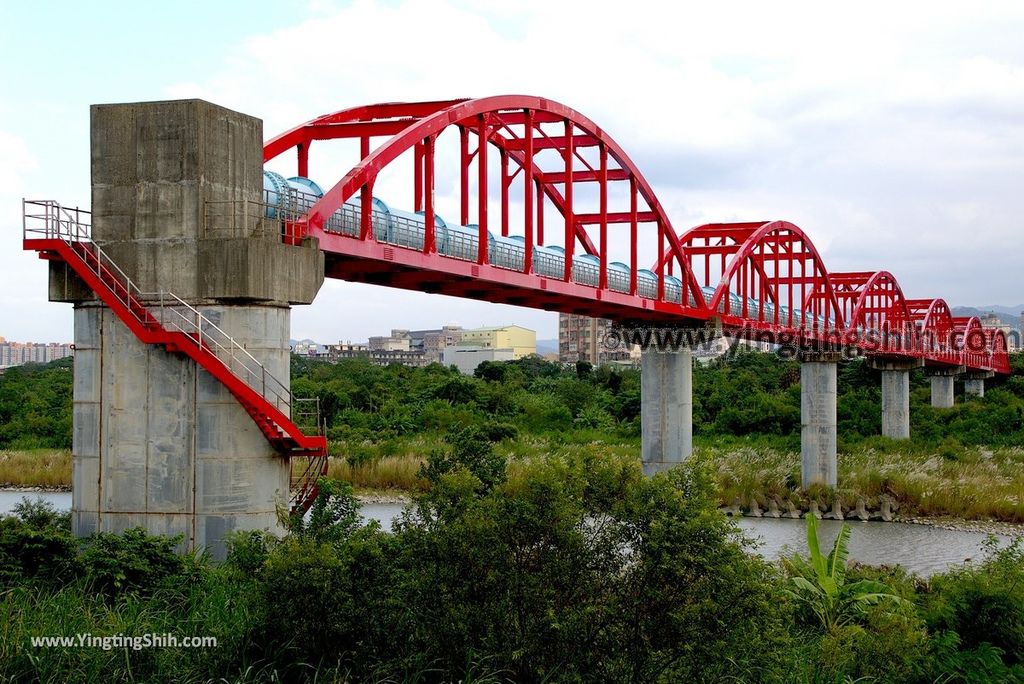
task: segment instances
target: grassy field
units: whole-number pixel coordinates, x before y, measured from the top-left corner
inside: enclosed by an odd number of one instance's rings
[[[852,508],[862,496],[870,507],[876,507],[880,496],[890,496],[898,505],[901,516],[947,516],[969,520],[990,519],[1024,524],[1024,448],[994,448],[946,446],[931,451],[880,439],[872,445],[839,454],[839,485],[835,491],[804,491],[797,488],[800,475],[799,453],[763,446],[698,444],[694,457],[705,460],[716,475],[723,505],[757,499],[763,508],[772,497],[806,504],[811,495],[827,507],[837,496],[845,508]],[[424,454],[442,447],[441,439],[421,436],[371,445],[333,443],[329,477],[350,481],[357,490],[412,492],[423,489],[425,482],[416,477]],[[583,431],[564,436],[546,438],[527,436],[497,444],[495,449],[509,460],[510,476],[514,478],[522,463],[551,454],[605,453],[626,459],[637,458],[640,440],[611,437],[596,431]],[[71,479],[71,453],[60,450],[0,451],[0,487],[69,487]],[[360,457],[355,465],[340,455],[359,453]]]
[[[19,451],[0,450],[0,487],[26,487],[69,488],[71,484],[71,455],[69,450],[47,449]]]

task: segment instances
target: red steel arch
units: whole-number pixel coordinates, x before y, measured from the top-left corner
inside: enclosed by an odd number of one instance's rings
[[[460,130],[462,201],[460,223],[469,224],[469,165],[475,159],[479,188],[487,186],[486,148],[496,146],[502,159],[502,235],[508,235],[507,191],[513,177],[524,170],[532,182],[524,183],[526,266],[529,271],[534,240],[543,242],[542,196],[548,197],[564,218],[565,280],[570,282],[576,243],[600,260],[600,288],[608,286],[608,227],[613,224],[630,224],[632,245],[636,245],[638,223],[653,223],[657,225],[659,252],[668,251],[674,264],[678,264],[691,307],[704,308],[704,301],[670,221],[654,191],[624,150],[594,122],[563,104],[534,96],[509,95],[476,99],[407,104],[393,103],[354,108],[317,118],[270,140],[264,148],[265,162],[292,148],[297,149],[299,174],[308,169],[308,149],[314,140],[360,138],[362,159],[332,187],[291,230],[293,238],[322,235],[325,222],[346,201],[360,192],[364,237],[371,237],[370,210],[373,186],[379,172],[405,152],[415,150],[415,209],[424,211],[427,230],[424,251],[430,253],[435,249],[433,211],[434,144],[438,135],[453,125]],[[573,206],[574,186],[583,183],[598,183],[601,208],[596,212],[575,212]],[[488,195],[478,191],[479,264],[487,264]],[[621,211],[608,211],[611,184],[624,185],[630,206]],[[542,168],[536,153],[545,150],[556,150],[564,162],[557,168]],[[635,248],[631,255],[630,294],[635,294],[638,268]],[[580,152],[595,147],[599,158],[597,167]],[[664,271],[658,269],[658,301],[664,300]],[[385,142],[371,152],[369,142],[373,136],[389,136]],[[599,225],[599,242],[595,245],[585,227]],[[532,212],[534,184],[538,188],[536,217]],[[551,124],[563,127],[558,136],[543,126]],[[469,136],[476,135],[476,150],[469,152]],[[518,167],[514,173],[504,171],[510,161]]]
[[[726,327],[753,327],[758,330],[777,331],[784,329],[822,332],[831,328],[842,328],[841,310],[820,255],[810,239],[798,226],[785,221],[704,224],[687,231],[680,238],[694,275],[699,272],[709,310],[722,315]],[[666,249],[654,266],[655,270],[666,263],[672,266],[671,255]]]
[[[846,324],[848,341],[854,337],[870,351],[886,353],[914,354],[918,352],[916,331],[907,300],[896,278],[888,271],[871,272],[851,272],[830,274],[829,279],[840,302]]]
[[[1007,339],[1003,331],[998,329],[986,329],[987,341],[987,348],[989,352],[989,356],[988,367],[995,372],[1000,373],[1009,374],[1011,371],[1009,359]]]
[[[922,353],[930,360],[950,365],[957,365],[961,362],[959,350],[954,342],[954,332],[955,326],[950,308],[944,299],[912,299],[907,301],[911,319],[917,327]]]
[[[687,325],[717,317],[731,334],[759,333],[758,339],[850,343],[869,353],[913,355],[935,363],[985,368],[1001,363],[1003,339],[974,322],[954,320],[943,300],[907,300],[895,277],[886,270],[830,274],[810,239],[799,227],[784,221],[705,224],[678,236],[653,190],[624,150],[590,119],[564,105],[537,96],[509,95],[492,97],[359,106],[318,117],[268,141],[264,150],[265,162],[296,149],[298,176],[308,176],[309,150],[318,140],[359,139],[360,160],[301,217],[284,219],[285,241],[318,237],[331,277],[636,322]],[[372,195],[379,173],[410,150],[413,154],[413,210],[422,214],[421,241],[412,245],[376,235]],[[439,135],[457,130],[459,143],[460,236],[469,231],[477,257],[438,252],[438,230],[434,205],[435,149]],[[510,236],[510,188],[518,177],[523,196],[519,260],[516,264],[490,263],[493,235]],[[648,272],[638,262],[639,225],[656,228],[656,261]],[[620,224],[628,225],[630,255],[618,263],[610,261],[609,230]],[[563,246],[564,256],[555,268],[560,277],[534,270],[534,256]],[[488,178],[488,150],[496,151],[500,165],[500,201],[492,200]],[[556,244],[545,242],[545,201],[561,215]],[[359,202],[347,205],[348,229],[324,229],[346,202],[358,195]],[[575,276],[582,259],[595,274],[592,282]],[[471,194],[476,193],[476,225],[470,224]],[[581,206],[597,194],[597,210]],[[974,349],[968,340],[986,339],[982,349]]]
[[[977,368],[989,368],[990,352],[988,345],[990,338],[977,317],[954,317],[954,344],[960,351],[962,364],[968,367]]]

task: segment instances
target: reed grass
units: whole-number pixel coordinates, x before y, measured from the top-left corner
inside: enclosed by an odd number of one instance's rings
[[[746,447],[729,442],[721,448],[703,441],[695,450],[695,456],[707,462],[718,482],[722,505],[749,504],[754,498],[764,507],[771,498],[806,503],[812,495],[823,505],[830,506],[836,497],[848,510],[862,497],[869,506],[877,506],[881,496],[893,498],[901,515],[956,518],[1024,523],[1024,447],[987,448],[967,447],[927,449],[915,444],[886,443],[850,449],[839,454],[838,486],[834,491],[820,490],[812,492],[800,491],[800,453],[755,443]],[[328,476],[349,482],[358,490],[407,493],[423,491],[428,484],[416,476],[428,452],[444,446],[440,435],[423,434],[412,437],[373,444],[332,443]],[[498,443],[495,450],[509,460],[511,476],[522,462],[554,456],[595,454],[635,460],[639,455],[639,439],[587,431],[550,435],[525,435]],[[0,486],[68,488],[71,483],[71,455],[67,450],[40,449],[24,451],[0,451]],[[360,453],[360,459],[349,459],[350,453]]]
[[[836,496],[846,508],[854,507],[858,498],[864,498],[868,506],[876,506],[883,495],[896,501],[900,515],[955,518],[1024,523],[1024,449],[1016,447],[990,449],[964,447],[953,453],[915,449],[908,450],[856,449],[838,456],[838,487],[832,492],[816,491],[819,502],[829,505]],[[717,451],[706,447],[697,452],[713,466],[720,488],[720,496],[724,503],[731,504],[738,500],[745,504],[756,498],[763,506],[771,497],[805,502],[810,494],[799,490],[800,453],[756,448]]]
[[[57,449],[34,449],[21,451],[15,450],[0,450],[0,487],[27,487],[70,488],[72,471],[70,451]]]

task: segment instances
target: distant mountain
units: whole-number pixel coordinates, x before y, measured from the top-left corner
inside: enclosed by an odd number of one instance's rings
[[[980,317],[991,313],[995,313],[1003,323],[1014,329],[1020,329],[1020,315],[1024,308],[1020,307],[990,306],[992,307],[976,307],[958,306],[951,309],[953,316],[971,316]]]
[[[549,353],[557,353],[559,349],[558,339],[546,339],[540,340],[540,339],[536,341],[537,352],[540,356]]]
[[[1024,304],[1014,306],[1009,306],[995,305],[976,307],[986,312],[993,312],[1001,314],[1007,314],[1016,317],[1019,322],[1019,317],[1022,312],[1024,312]]]

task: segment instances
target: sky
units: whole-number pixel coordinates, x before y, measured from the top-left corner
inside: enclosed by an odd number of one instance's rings
[[[21,249],[21,197],[46,198],[84,207],[89,205],[89,104],[198,97],[262,118],[267,137],[324,113],[372,102],[448,99],[512,93],[540,95],[569,105],[601,126],[625,149],[653,187],[677,230],[712,221],[786,219],[807,231],[831,271],[890,270],[909,297],[943,297],[953,305],[1009,305],[1024,303],[1020,274],[1024,247],[1024,2],[803,3],[456,1],[379,0],[286,2],[4,2],[0,2],[0,245],[0,336],[19,341],[69,341],[72,337],[71,305],[46,302],[46,265]],[[329,280],[312,305],[293,309],[292,338],[359,341],[395,328],[519,324],[537,330],[539,339],[557,337],[557,317],[552,313]],[[348,170],[343,153],[314,149],[310,175],[331,186]],[[456,201],[454,177],[439,171],[437,204],[442,213]],[[398,170],[377,189],[384,197],[399,197]]]

